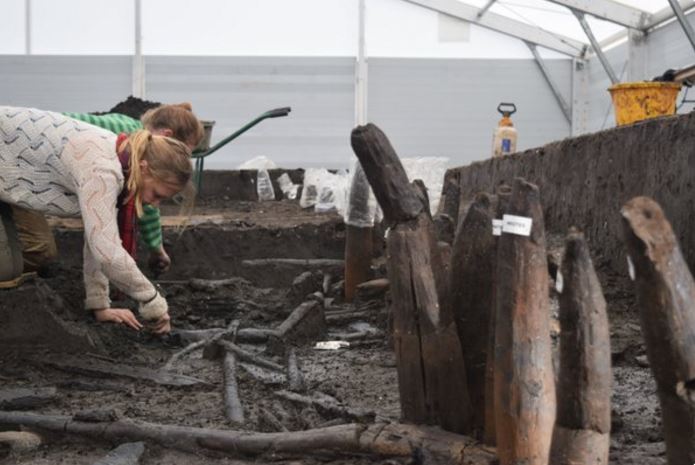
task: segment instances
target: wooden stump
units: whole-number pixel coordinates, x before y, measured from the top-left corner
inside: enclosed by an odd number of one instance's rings
[[[501,465],[521,464],[530,465],[547,465],[556,410],[555,392],[549,324],[550,315],[543,215],[538,188],[522,179],[515,179],[508,214],[532,219],[532,225],[529,236],[519,235],[503,232],[499,242],[497,270],[495,373],[494,383],[497,450]]]
[[[417,423],[435,423],[450,431],[466,432],[470,430],[470,407],[465,376],[465,367],[453,317],[447,304],[447,278],[438,248],[432,220],[415,190],[409,183],[404,169],[386,136],[373,124],[354,129],[352,135],[352,144],[384,214],[385,220],[391,227],[387,239],[388,272],[392,295],[393,335],[397,364],[402,415],[405,420]]]
[[[551,464],[556,465],[585,465],[608,464],[611,420],[611,362],[610,339],[605,300],[589,254],[589,250],[583,235],[573,230],[566,239],[566,249],[561,270],[563,286],[560,297],[560,367],[557,390],[557,417],[551,452]]]
[[[622,209],[625,241],[629,256],[634,266],[635,287],[640,313],[642,332],[645,338],[648,360],[657,384],[657,392],[661,406],[663,427],[669,465],[695,463],[695,284],[670,225],[659,205],[648,197],[638,197],[629,201]]]

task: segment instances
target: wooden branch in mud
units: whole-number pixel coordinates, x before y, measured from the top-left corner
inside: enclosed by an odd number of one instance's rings
[[[411,185],[401,163],[387,138],[378,127],[371,124],[352,130],[352,145],[388,222],[393,224],[387,239],[388,271],[392,297],[393,325],[402,415],[405,420],[417,423],[438,424],[449,431],[468,432],[471,407],[468,397],[462,352],[452,315],[447,303],[448,279],[445,273],[431,217]]]
[[[42,388],[6,388],[0,389],[0,409],[5,410],[18,410],[33,409],[47,405],[56,399],[57,395],[57,391],[55,387],[46,387]]]
[[[251,259],[243,260],[241,264],[243,267],[252,268],[261,268],[271,266],[287,266],[302,267],[307,269],[336,270],[340,273],[344,267],[344,260],[336,259],[302,259],[280,258],[265,258],[261,259]]]
[[[634,267],[635,287],[649,363],[657,385],[657,392],[660,402],[668,465],[695,463],[695,356],[695,283],[683,256],[673,231],[660,206],[651,199],[644,197],[635,197],[622,207],[624,238],[628,253]]]
[[[203,385],[209,385],[204,381],[193,377],[157,370],[130,365],[110,363],[103,361],[87,360],[74,357],[61,356],[60,358],[54,357],[46,357],[40,360],[30,360],[31,363],[48,366],[70,373],[88,376],[105,377],[121,377],[133,379],[149,381],[161,385],[177,387]]]
[[[376,414],[370,410],[361,409],[346,407],[339,404],[337,400],[324,394],[322,397],[311,397],[284,390],[274,392],[274,394],[279,397],[300,404],[314,407],[323,414],[335,417],[347,418],[362,422],[373,422]]]
[[[100,460],[94,463],[93,465],[137,465],[140,463],[140,459],[145,451],[145,444],[142,442],[137,442],[133,443],[128,443],[120,445],[111,451],[104,457]]]
[[[270,427],[275,431],[281,432],[285,432],[289,431],[285,425],[270,411],[262,407],[259,407],[258,414],[259,420],[264,423]]]
[[[610,339],[605,300],[589,254],[588,246],[582,233],[571,231],[566,240],[566,249],[561,269],[562,281],[560,300],[560,366],[557,390],[557,417],[553,437],[550,462],[554,465],[582,465],[607,464],[609,459],[611,415],[611,362]]]
[[[492,221],[496,214],[497,200],[495,196],[481,193],[475,199],[459,227],[452,246],[452,255],[449,275],[451,290],[451,310],[454,317],[463,352],[468,390],[473,408],[472,427],[478,437],[482,437],[485,423],[485,412],[486,400],[485,391],[487,358],[491,324],[493,284],[494,279],[497,239],[492,233]]]
[[[237,373],[236,358],[234,353],[226,351],[223,362],[224,388],[225,413],[228,420],[240,424],[244,422],[244,411],[239,394],[237,379]]]
[[[412,457],[414,453],[426,453],[441,463],[465,465],[493,465],[495,459],[492,453],[477,448],[465,437],[435,429],[399,424],[352,424],[295,432],[267,433],[253,433],[156,424],[129,420],[101,423],[88,423],[73,421],[70,416],[52,415],[41,415],[19,412],[0,412],[0,423],[16,427],[23,427],[91,437],[95,439],[120,442],[124,440],[137,441],[152,441],[169,448],[197,453],[208,451],[221,451],[233,457],[272,455],[276,453],[302,454],[309,456],[313,454],[360,455],[366,454],[378,457]]]
[[[235,341],[239,343],[260,344],[267,342],[268,338],[272,336],[278,336],[277,331],[273,329],[259,328],[240,328],[235,335]],[[212,338],[218,334],[227,330],[224,328],[211,328],[199,330],[190,330],[176,329],[172,331],[172,335],[177,335],[185,342],[192,343]]]
[[[298,392],[302,392],[306,391],[306,384],[300,368],[295,349],[291,348],[287,356],[287,371],[288,387],[290,391]]]
[[[385,218],[390,224],[415,219],[425,208],[407,179],[407,175],[397,155],[390,142],[382,131],[372,123],[365,126],[359,126],[352,131],[351,140],[352,147],[359,160],[371,187],[384,213]]]
[[[173,354],[164,366],[163,369],[170,370],[177,361],[184,356],[194,351],[199,348],[212,344],[230,334],[236,334],[238,330],[239,322],[238,320],[234,320],[229,327],[219,332],[212,335],[207,339],[203,339],[192,343],[185,347],[181,350]]]
[[[548,461],[556,410],[556,405],[549,323],[550,317],[544,224],[538,187],[518,178],[514,181],[508,214],[532,219],[530,237],[503,232],[499,240],[497,269],[495,379],[494,378],[497,450],[501,465],[524,463],[530,465],[547,465]]]
[[[234,353],[242,360],[255,364],[262,367],[281,372],[284,372],[284,367],[281,365],[243,349],[230,341],[221,340],[216,343],[226,350]]]

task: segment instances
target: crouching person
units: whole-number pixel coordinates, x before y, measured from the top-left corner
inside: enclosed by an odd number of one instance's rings
[[[120,138],[109,132],[56,113],[32,109],[0,106],[0,129],[4,136],[4,143],[0,144],[0,203],[59,216],[81,216],[84,224],[84,277],[87,309],[94,312],[96,320],[123,323],[135,329],[142,329],[142,324],[129,309],[111,308],[109,296],[109,281],[137,302],[140,316],[156,334],[168,333],[171,328],[167,302],[154,285],[143,275],[121,241],[121,237],[129,234],[142,210],[142,203],[158,206],[161,201],[181,192],[192,192],[190,148],[182,142],[144,130]],[[3,214],[3,225],[12,223],[11,215]]]

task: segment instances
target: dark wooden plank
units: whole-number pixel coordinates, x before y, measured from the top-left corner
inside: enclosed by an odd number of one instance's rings
[[[695,284],[672,229],[660,206],[650,198],[638,197],[629,201],[622,209],[625,241],[629,256],[634,266],[635,287],[640,313],[642,332],[645,339],[649,364],[656,380],[669,465],[695,463],[695,356]]]

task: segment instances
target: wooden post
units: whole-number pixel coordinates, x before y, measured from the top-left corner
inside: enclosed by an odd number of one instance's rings
[[[657,393],[660,401],[668,464],[695,464],[695,284],[670,225],[659,205],[651,199],[644,197],[635,197],[622,208],[625,241],[630,259],[634,267],[635,288],[640,312],[641,324],[651,369],[657,384]]]
[[[561,270],[563,284],[560,297],[560,366],[557,390],[557,418],[553,438],[550,463],[554,465],[585,465],[608,464],[609,454],[611,417],[611,358],[609,329],[605,300],[589,254],[589,250],[583,235],[576,231],[571,231],[566,240],[566,248]]]
[[[446,303],[447,279],[437,244],[432,220],[412,186],[398,157],[385,135],[375,126],[370,124],[353,129],[351,142],[384,214],[386,222],[391,225],[387,240],[388,272],[392,295],[393,335],[397,364],[402,414],[405,420],[417,423],[436,423],[448,430],[458,432],[469,432],[470,402],[468,396],[462,352],[452,315]]]
[[[496,445],[495,410],[494,378],[495,370],[495,343],[496,323],[497,277],[496,270],[497,256],[497,252],[499,245],[499,236],[494,236],[494,258],[495,268],[492,274],[492,287],[490,319],[488,328],[488,344],[486,352],[485,391],[485,410],[484,431],[483,440],[484,444],[492,446]],[[497,203],[495,219],[501,220],[508,209],[512,191],[508,185],[502,185],[497,188],[496,195]]]
[[[472,427],[478,438],[482,438],[485,422],[485,396],[486,368],[492,307],[492,298],[496,251],[496,239],[492,232],[492,222],[496,212],[496,197],[485,193],[477,195],[466,216],[460,224],[453,243],[450,270],[451,310],[455,320],[463,352],[469,393],[473,410]]]
[[[373,250],[373,220],[369,206],[370,190],[368,181],[360,164],[358,162],[351,184],[346,222],[345,267],[345,284],[344,293],[346,302],[353,302],[357,285],[370,280],[370,269]]]
[[[518,178],[514,181],[512,194],[507,214],[528,218],[532,221],[529,236],[513,234],[504,230],[499,240],[497,270],[495,369],[494,383],[497,450],[501,465],[523,464],[528,465],[547,465],[556,410],[555,392],[549,324],[550,317],[544,224],[539,192],[536,186]]]

